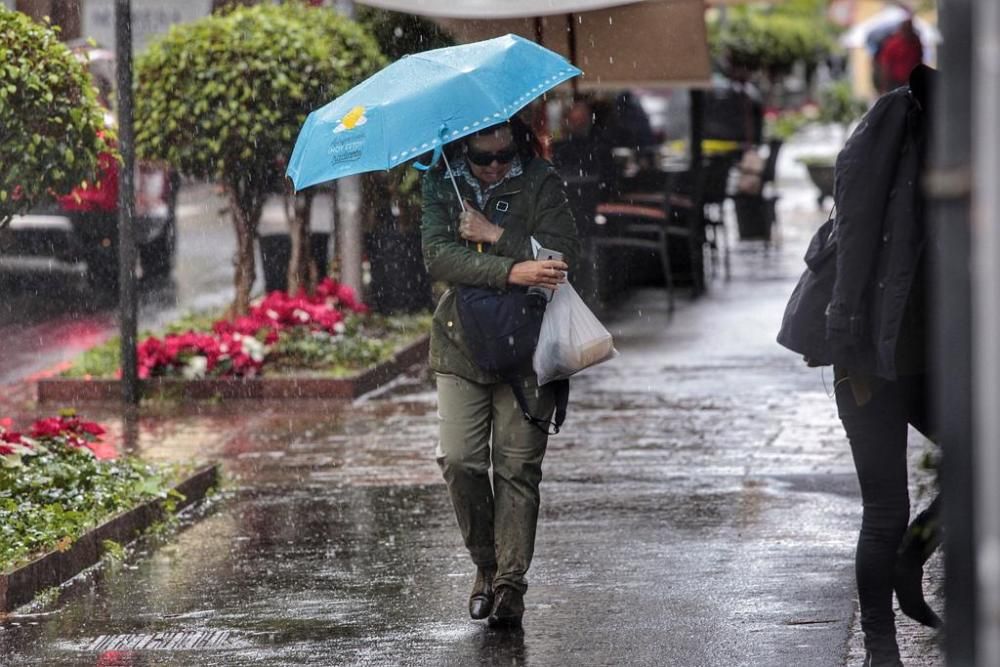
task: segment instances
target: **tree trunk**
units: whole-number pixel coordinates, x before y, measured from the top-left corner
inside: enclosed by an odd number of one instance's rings
[[[255,254],[255,244],[262,207],[263,198],[252,194],[241,193],[239,185],[227,185],[231,212],[237,238],[237,254],[234,259],[235,269],[235,296],[231,311],[234,317],[245,315],[249,310],[251,291],[256,277]]]
[[[310,236],[310,219],[314,194],[310,191],[306,192],[290,195],[292,199],[292,210],[289,216],[289,226],[291,246],[291,250],[287,276],[287,290],[289,294],[294,294],[303,289],[308,293],[313,292],[316,270],[310,270],[312,258]]]

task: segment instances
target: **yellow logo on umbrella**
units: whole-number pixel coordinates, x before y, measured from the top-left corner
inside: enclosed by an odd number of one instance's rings
[[[350,130],[365,124],[367,121],[365,114],[366,109],[362,106],[356,106],[345,115],[333,132],[338,133]]]

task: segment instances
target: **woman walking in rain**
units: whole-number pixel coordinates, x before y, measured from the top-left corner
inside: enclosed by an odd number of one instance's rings
[[[941,622],[923,599],[922,566],[938,543],[937,500],[907,528],[909,517],[907,434],[909,424],[928,437],[934,437],[929,402],[929,259],[931,238],[925,221],[923,196],[920,188],[930,130],[933,70],[920,65],[911,75],[909,85],[882,96],[867,114],[836,160],[836,216],[821,229],[806,255],[808,270],[790,300],[778,342],[805,355],[813,365],[834,364],[837,410],[850,443],[862,494],[863,515],[856,555],[856,575],[866,652],[865,667],[896,667],[901,665],[892,603],[894,590],[904,613],[927,626],[938,627]]]
[[[456,286],[467,286],[511,290],[539,287],[555,289],[566,280],[566,272],[578,254],[579,243],[562,182],[550,164],[538,155],[536,137],[517,117],[474,134],[446,149],[459,194],[444,164],[427,171],[423,181],[422,243],[425,262],[432,278],[450,284],[435,312],[431,337],[431,367],[436,373],[440,435],[437,455],[466,547],[477,569],[468,608],[472,619],[487,619],[490,626],[519,625],[523,614],[527,572],[532,559],[540,501],[539,487],[548,433],[525,418],[511,386],[497,375],[484,371],[475,361],[457,309]],[[529,362],[516,379],[527,400],[528,412],[544,421],[550,419],[557,399],[551,385],[539,387]],[[561,253],[564,260],[536,261],[532,242]]]

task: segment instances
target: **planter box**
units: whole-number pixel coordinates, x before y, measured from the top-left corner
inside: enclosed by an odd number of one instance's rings
[[[101,556],[101,545],[106,540],[112,540],[124,545],[132,541],[157,522],[165,518],[164,500],[156,499],[147,502],[112,518],[81,536],[65,551],[52,551],[23,566],[0,575],[0,612],[9,612],[29,602],[40,592],[64,583],[98,562]],[[210,488],[218,483],[219,465],[210,465],[196,472],[174,487],[186,498],[177,505],[178,511],[203,499]]]
[[[762,240],[766,242],[770,241],[772,228],[775,221],[775,199],[756,196],[737,196],[732,197],[735,205],[740,240]]]
[[[424,336],[398,352],[388,361],[347,378],[299,377],[216,378],[196,380],[186,380],[178,378],[155,378],[141,382],[141,393],[144,398],[216,399],[353,399],[382,386],[410,367],[426,360],[429,347],[429,337]],[[122,393],[120,380],[89,380],[73,378],[46,378],[37,382],[37,399],[39,403],[77,404],[83,402],[108,402],[120,400]]]
[[[819,207],[822,207],[827,197],[833,197],[834,193],[835,168],[834,164],[814,163],[807,163],[806,168],[813,183],[819,189],[820,193],[817,199]]]

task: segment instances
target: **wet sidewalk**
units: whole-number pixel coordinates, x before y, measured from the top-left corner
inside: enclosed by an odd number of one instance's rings
[[[178,416],[156,405],[139,425],[139,449],[150,458],[173,460],[219,458],[231,480],[232,494],[164,547],[132,554],[122,566],[103,570],[63,590],[59,601],[0,624],[0,662],[13,665],[598,665],[840,666],[855,663],[853,552],[861,506],[848,448],[821,374],[773,343],[785,301],[800,270],[802,243],[820,222],[814,204],[786,214],[784,248],[767,254],[751,243],[736,247],[732,282],[715,281],[705,299],[681,302],[670,319],[662,290],[642,290],[623,303],[610,323],[622,356],[576,379],[565,433],[550,440],[542,486],[543,504],[523,633],[494,632],[468,618],[465,606],[474,571],[464,551],[433,456],[436,425],[434,394],[425,373],[405,378],[382,393],[347,405],[322,403],[213,405]],[[941,665],[925,641],[907,664]]]

